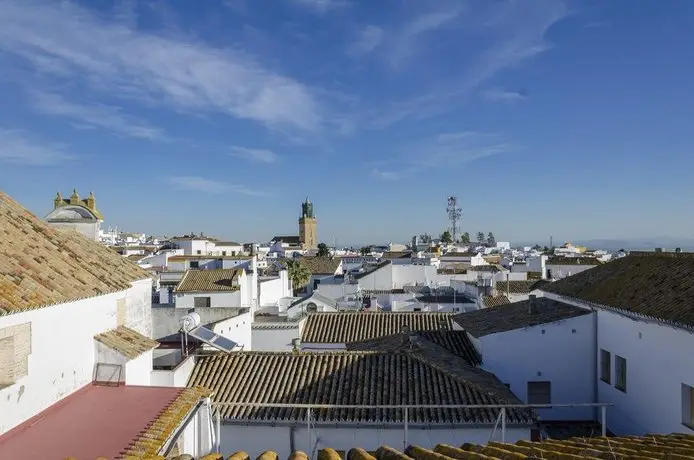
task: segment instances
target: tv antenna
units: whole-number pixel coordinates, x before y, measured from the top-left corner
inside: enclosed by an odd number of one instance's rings
[[[448,218],[451,224],[451,235],[454,242],[458,241],[459,223],[462,217],[462,209],[458,206],[458,202],[457,197],[453,196],[448,198],[448,203],[447,208]]]

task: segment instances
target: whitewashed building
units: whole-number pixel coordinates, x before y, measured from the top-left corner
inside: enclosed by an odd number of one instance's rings
[[[569,276],[577,274],[603,264],[604,263],[594,257],[588,257],[576,256],[572,257],[562,256],[552,256],[547,259],[545,269],[546,267],[546,278],[549,279],[559,280]]]
[[[249,289],[246,272],[240,269],[192,269],[187,271],[175,289],[175,304],[177,308],[240,307],[250,308],[251,304],[249,293]]]
[[[94,195],[90,192],[89,197],[82,200],[75,189],[69,199],[63,199],[59,191],[54,200],[53,210],[45,217],[45,221],[51,226],[56,228],[77,230],[77,231],[93,241],[99,241],[101,225],[104,219],[97,207]]]
[[[0,459],[45,458],[46,451],[56,458],[76,457],[80,458],[115,457],[124,453],[166,454],[176,446],[203,455],[212,447],[211,421],[200,407],[209,403],[209,392],[179,388],[159,388],[151,386],[152,350],[159,344],[151,339],[151,279],[148,273],[104,246],[72,230],[55,230],[0,191],[0,294]],[[160,431],[159,416],[169,420],[171,431]],[[112,423],[118,419],[124,424],[114,431]]]

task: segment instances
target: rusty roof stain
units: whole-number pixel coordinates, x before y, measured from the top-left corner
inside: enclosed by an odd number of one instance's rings
[[[197,360],[187,385],[200,385],[213,389],[219,401],[228,403],[370,405],[384,404],[401,405],[419,405],[424,394],[429,404],[517,404],[519,400],[493,374],[471,367],[463,360],[438,347],[433,351],[416,348],[405,352],[241,352],[203,356]],[[410,422],[414,424],[443,423],[494,423],[499,409],[460,409],[440,410],[410,409]],[[306,419],[306,409],[286,407],[252,407],[239,404],[231,404],[221,407],[223,419],[244,422],[255,420],[274,421],[297,421]],[[394,423],[403,422],[401,409],[367,409],[345,408],[313,411],[311,418],[316,421],[371,422]],[[528,410],[511,410],[508,417],[516,423],[531,423],[532,415]]]
[[[235,269],[223,269],[207,270],[191,269],[186,272],[181,280],[176,287],[175,291],[179,293],[194,292],[234,292],[240,290],[239,281],[239,277],[243,270]]]
[[[444,329],[452,329],[452,313],[430,312],[319,312],[309,314],[304,324],[301,339],[303,343],[347,343],[378,338],[402,332],[404,326],[411,331],[432,331]]]
[[[96,341],[118,352],[129,359],[134,359],[148,351],[159,346],[159,342],[149,338],[125,326],[120,326],[116,329],[99,334],[94,337]]]
[[[59,230],[33,215],[5,193],[0,192],[0,315],[24,311],[128,289],[134,281],[152,278],[150,273],[103,245],[87,238],[73,230]]]
[[[541,325],[585,315],[590,314],[591,310],[552,300],[545,297],[535,298],[535,308],[531,308],[531,299],[499,306],[461,313],[454,316],[454,321],[465,330],[475,337],[479,337],[491,334]]]
[[[573,298],[599,306],[612,308],[688,327],[694,329],[694,309],[692,305],[694,298],[694,253],[648,252],[631,252],[629,255],[541,287],[542,291]]]

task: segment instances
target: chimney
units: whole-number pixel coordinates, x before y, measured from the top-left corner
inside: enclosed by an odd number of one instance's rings
[[[655,250],[656,253],[662,253],[663,251],[664,250],[660,247],[656,247]]]
[[[537,302],[536,295],[532,294],[529,297],[528,306],[528,310],[529,314],[536,314],[537,312]]]

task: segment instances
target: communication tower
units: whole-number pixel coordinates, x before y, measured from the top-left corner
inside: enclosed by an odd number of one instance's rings
[[[458,202],[457,197],[453,196],[448,198],[448,203],[447,208],[448,218],[451,224],[451,235],[455,243],[458,239],[459,223],[462,217],[462,209],[458,206]]]

